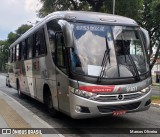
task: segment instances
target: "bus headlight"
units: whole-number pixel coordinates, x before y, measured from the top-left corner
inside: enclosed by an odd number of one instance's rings
[[[146,93],[150,91],[151,87],[152,86],[149,86],[141,90],[141,92]]]
[[[98,94],[91,92],[89,92],[85,91],[73,88],[72,87],[71,92],[79,96],[87,98],[92,98]]]

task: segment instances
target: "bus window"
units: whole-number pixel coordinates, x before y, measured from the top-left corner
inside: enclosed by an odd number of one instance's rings
[[[36,57],[40,55],[42,55],[46,53],[46,45],[45,40],[44,31],[45,30],[41,29],[37,32],[36,32],[35,36],[35,40],[34,53],[33,52],[34,57]]]
[[[33,44],[33,36],[32,34],[29,38],[28,37],[26,41],[28,49],[27,52],[27,56],[28,60],[30,58],[32,58],[32,54]]]
[[[54,47],[55,37],[55,32],[63,31],[62,30],[60,26],[57,22],[57,20],[53,20],[47,23],[47,25],[48,35],[51,49],[51,52],[53,48],[54,49],[54,48],[53,45]]]
[[[11,48],[10,51],[10,59],[9,57],[11,63],[13,60],[13,48]]]
[[[54,40],[55,36],[55,32],[53,30],[49,29],[48,28],[48,33],[49,41],[51,52],[53,55],[55,52],[55,38]]]
[[[58,34],[57,32],[55,36],[56,50],[56,64],[65,74],[66,72],[66,67],[65,58],[65,54],[64,39],[63,34],[58,32]]]
[[[16,61],[20,60],[19,59],[19,44],[17,44],[16,47]]]
[[[15,54],[16,50],[15,45],[13,48],[13,63],[15,61],[16,53]]]
[[[55,62],[55,33],[57,32],[61,32],[62,31],[61,27],[57,22],[57,20],[53,20],[47,23],[47,27],[49,42],[50,49],[52,56],[52,57]]]
[[[21,51],[21,59],[23,60],[27,58],[27,48],[26,43],[27,42],[23,41],[22,41],[21,45],[22,43],[21,48],[22,46]]]

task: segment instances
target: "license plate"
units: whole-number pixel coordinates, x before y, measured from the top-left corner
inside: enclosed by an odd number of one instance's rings
[[[128,111],[126,110],[116,110],[118,111],[113,111],[113,116],[116,116],[123,115]]]

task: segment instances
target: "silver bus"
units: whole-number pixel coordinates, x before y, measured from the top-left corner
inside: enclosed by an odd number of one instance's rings
[[[110,115],[120,115],[133,112],[142,111],[149,109],[151,101],[151,75],[149,67],[149,62],[147,50],[149,47],[149,39],[148,32],[142,28],[132,19],[120,16],[93,12],[71,11],[63,11],[59,12],[55,12],[47,16],[40,22],[34,26],[14,42],[9,48],[10,52],[9,61],[10,66],[6,85],[16,88],[20,97],[25,94],[45,104],[49,113],[53,116],[57,116],[59,111],[64,113],[76,119],[96,117]]]

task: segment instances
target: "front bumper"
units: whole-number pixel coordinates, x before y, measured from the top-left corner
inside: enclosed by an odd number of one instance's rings
[[[70,114],[72,118],[79,119],[88,118],[104,116],[108,115],[112,115],[113,113],[113,111],[123,110],[127,110],[127,113],[142,111],[149,109],[150,106],[151,90],[143,96],[139,98],[130,100],[109,102],[100,102],[91,100],[84,98],[81,97],[74,94],[70,92]],[[88,111],[82,112],[76,111],[76,107],[78,106],[79,108],[79,105],[83,109]]]

